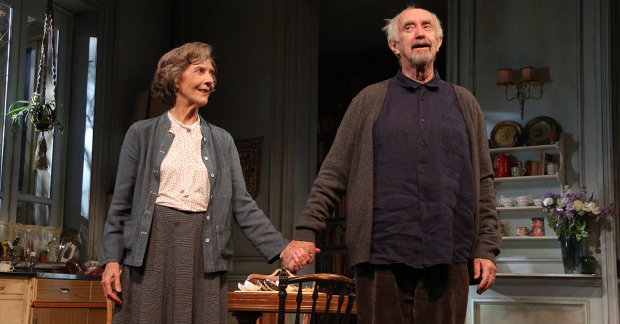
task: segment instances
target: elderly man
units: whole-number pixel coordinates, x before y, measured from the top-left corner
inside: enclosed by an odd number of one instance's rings
[[[437,16],[423,9],[409,7],[388,22],[384,29],[387,33],[389,47],[400,60],[401,68],[394,78],[365,88],[351,103],[339,129],[331,150],[321,168],[296,228],[294,240],[281,255],[285,258],[295,258],[294,250],[303,246],[311,255],[315,250],[315,236],[326,226],[324,221],[337,205],[342,194],[347,196],[348,247],[351,265],[355,267],[358,302],[358,319],[360,323],[464,323],[469,289],[468,261],[472,266],[472,278],[482,277],[477,289],[479,295],[493,285],[496,273],[495,258],[499,253],[501,240],[498,234],[492,166],[489,155],[486,128],[482,112],[473,95],[464,88],[442,81],[433,66],[434,59],[442,44],[442,30]]]

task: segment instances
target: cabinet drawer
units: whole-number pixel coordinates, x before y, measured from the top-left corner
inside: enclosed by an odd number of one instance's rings
[[[104,293],[103,288],[100,281],[92,281],[91,284],[91,292],[90,301],[93,302],[106,302],[106,299]]]
[[[66,302],[90,302],[90,293],[91,283],[90,281],[68,280],[42,279],[37,281],[37,286],[35,296],[35,301]]]
[[[26,280],[16,279],[18,280],[6,279],[1,279],[0,282],[0,294],[22,295],[24,293],[27,282]]]

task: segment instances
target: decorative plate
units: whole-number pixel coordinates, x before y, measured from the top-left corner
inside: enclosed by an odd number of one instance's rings
[[[491,133],[490,141],[493,146],[498,148],[507,147],[512,147],[518,145],[522,145],[522,143],[520,144],[515,141],[515,135],[523,135],[523,129],[521,125],[516,122],[512,121],[503,121],[496,125],[493,129]]]
[[[524,133],[527,138],[526,141],[526,145],[530,146],[539,145],[545,145],[550,144],[549,137],[549,133],[559,133],[563,132],[563,131],[560,125],[557,121],[550,117],[544,116],[540,116],[534,118],[528,122],[524,129]]]

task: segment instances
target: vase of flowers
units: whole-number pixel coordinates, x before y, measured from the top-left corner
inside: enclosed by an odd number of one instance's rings
[[[593,223],[600,217],[604,215],[615,216],[612,205],[602,208],[598,207],[593,201],[593,193],[588,200],[586,186],[575,191],[566,186],[561,194],[546,193],[542,205],[543,209],[549,214],[548,221],[551,228],[553,228],[561,244],[562,256],[565,273],[570,274],[579,273],[579,265],[583,250],[581,239],[588,236],[592,229]]]

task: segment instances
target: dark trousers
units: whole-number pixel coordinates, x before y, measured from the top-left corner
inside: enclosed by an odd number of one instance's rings
[[[365,263],[355,267],[358,323],[363,324],[461,324],[465,323],[469,286],[467,263],[438,265],[423,269],[414,269],[404,265],[373,265]]]

